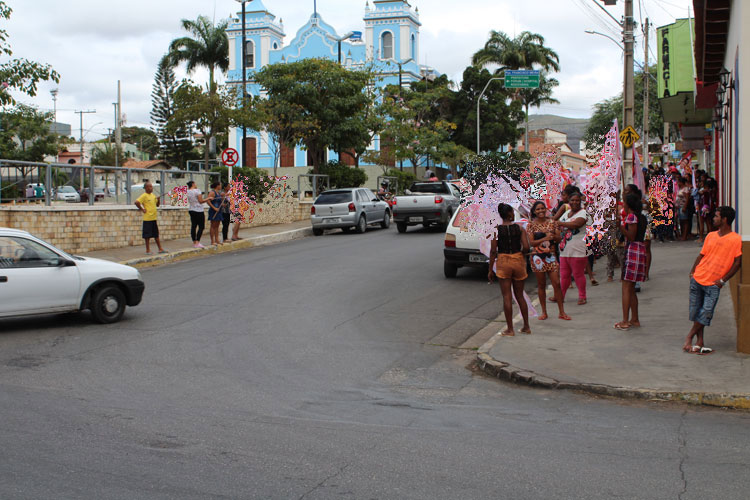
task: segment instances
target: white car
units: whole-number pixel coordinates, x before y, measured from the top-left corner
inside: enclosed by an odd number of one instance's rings
[[[80,202],[80,195],[74,187],[70,186],[59,186],[55,191],[55,200],[61,201],[72,202]]]
[[[145,287],[140,274],[135,268],[103,260],[69,255],[65,252],[24,231],[0,227],[0,318],[25,315],[72,312],[90,309],[95,320],[101,323],[112,323],[120,320],[127,306],[134,306],[140,303]]]

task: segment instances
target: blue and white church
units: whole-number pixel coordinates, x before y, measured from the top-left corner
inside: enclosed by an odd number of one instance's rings
[[[246,3],[245,13],[246,67],[247,93],[262,97],[264,92],[253,80],[253,73],[270,64],[292,62],[308,58],[326,58],[337,61],[353,71],[371,64],[379,75],[379,86],[398,85],[400,80],[404,86],[424,78],[431,79],[439,75],[433,69],[421,64],[419,54],[420,32],[419,9],[412,7],[408,0],[377,0],[367,1],[364,14],[364,33],[350,33],[341,35],[330,25],[326,23],[315,9],[308,22],[299,29],[289,44],[284,43],[285,35],[283,21],[266,8],[262,0],[253,0]],[[272,142],[265,132],[246,130],[244,165],[248,167],[273,168],[275,156],[272,151]],[[230,19],[228,29],[230,63],[227,80],[228,85],[242,85],[242,50],[243,28],[240,12],[238,18]],[[303,148],[282,146],[278,156],[278,167],[304,167],[312,164]],[[242,152],[243,130],[235,128],[229,130],[229,146]],[[378,150],[381,142],[377,136],[370,148]],[[340,160],[352,164],[351,158],[344,153]],[[338,155],[330,150],[328,160],[338,159]]]

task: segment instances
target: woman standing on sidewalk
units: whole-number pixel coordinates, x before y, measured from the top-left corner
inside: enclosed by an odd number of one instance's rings
[[[512,293],[519,306],[523,319],[522,333],[531,334],[528,318],[528,306],[524,297],[524,282],[527,277],[526,266],[526,261],[523,253],[529,251],[529,242],[527,234],[518,224],[514,223],[514,211],[510,205],[499,203],[498,212],[504,221],[497,227],[495,236],[491,243],[488,280],[492,282],[496,275],[499,279],[503,297],[503,307],[507,328],[500,334],[504,336],[514,336],[512,301]],[[492,270],[496,262],[496,270]]]
[[[565,313],[560,285],[559,266],[555,253],[555,244],[561,240],[560,232],[555,223],[548,215],[548,211],[544,202],[538,201],[532,206],[531,213],[532,218],[527,227],[529,242],[531,247],[530,266],[536,276],[538,288],[538,295],[543,314],[538,318],[545,321],[548,317],[546,299],[546,277],[549,276],[554,292],[554,296],[558,305],[560,319],[567,320],[572,319]]]
[[[223,184],[221,193],[222,199],[222,203],[220,209],[222,216],[222,243],[226,242],[229,238],[229,230],[231,214],[230,211],[230,204],[229,193],[230,185],[228,182]]]
[[[620,330],[627,330],[632,327],[640,327],[638,308],[638,299],[636,294],[635,285],[645,280],[646,268],[646,250],[644,242],[647,225],[646,217],[642,213],[642,202],[636,193],[625,196],[625,208],[626,218],[620,229],[627,241],[622,276],[622,301],[623,321],[614,324],[614,328]]]
[[[560,252],[560,276],[562,296],[563,300],[571,282],[571,274],[575,279],[579,296],[578,304],[583,305],[587,303],[585,270],[587,262],[587,246],[585,242],[586,226],[591,224],[591,220],[585,209],[581,205],[581,196],[578,192],[569,198],[570,208],[560,219],[558,225],[566,229],[559,244]]]
[[[201,190],[197,188],[195,182],[191,180],[187,184],[188,211],[191,222],[191,237],[194,248],[205,248],[200,242],[205,226],[205,215],[203,205],[207,200],[203,198]]]
[[[211,183],[211,191],[208,196],[207,200],[209,204],[209,210],[208,219],[210,223],[209,233],[211,238],[211,245],[220,245],[221,243],[219,239],[219,228],[224,216],[221,211],[221,207],[223,199],[219,189],[222,183],[218,182]]]

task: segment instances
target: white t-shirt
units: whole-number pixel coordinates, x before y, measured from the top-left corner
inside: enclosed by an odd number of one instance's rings
[[[569,222],[576,219],[582,218],[586,221],[584,225],[577,229],[572,229],[565,228],[563,235],[563,239],[559,245],[561,257],[587,257],[587,246],[584,239],[586,234],[586,226],[591,225],[592,220],[584,208],[575,213],[570,210],[566,211],[560,219],[560,222]]]
[[[199,195],[201,195],[201,190],[196,188],[197,189],[191,189],[187,191],[187,196],[189,208],[188,209],[189,211],[200,212],[204,211],[203,205],[199,201]]]

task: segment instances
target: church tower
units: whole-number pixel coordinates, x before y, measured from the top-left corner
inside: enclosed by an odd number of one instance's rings
[[[366,26],[367,60],[386,63],[390,61],[396,63],[408,61],[418,67],[419,63],[419,32],[420,24],[418,8],[413,10],[408,0],[374,0],[372,9],[368,0],[366,6],[364,19]]]
[[[283,42],[284,34],[282,22],[276,22],[276,16],[268,11],[261,0],[252,0],[246,4],[245,27],[246,51],[246,65],[248,76],[268,64],[270,59],[269,55],[270,51],[281,49]],[[227,29],[229,41],[230,74],[236,72],[236,79],[230,76],[230,80],[242,80],[242,19],[235,19]]]

